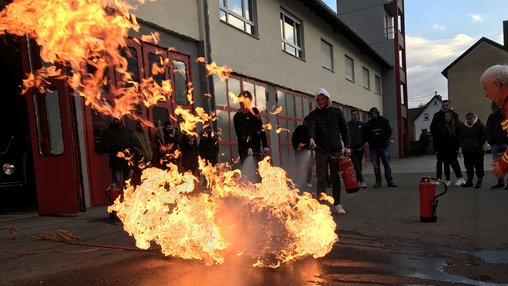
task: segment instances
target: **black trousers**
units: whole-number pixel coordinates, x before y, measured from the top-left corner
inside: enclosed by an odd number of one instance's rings
[[[469,153],[464,153],[464,163],[466,170],[467,179],[469,180],[473,180],[474,174],[476,169],[476,173],[477,179],[483,179],[484,175],[484,152],[482,151],[483,152]]]
[[[326,193],[326,185],[328,173],[328,169],[330,169],[330,175],[332,187],[332,192],[334,200],[334,205],[341,204],[341,184],[339,170],[339,160],[331,158],[330,156],[321,152],[316,151],[315,156],[316,165],[317,187],[317,198],[319,199],[320,193]],[[330,154],[330,155],[336,158],[339,158],[341,154],[340,152],[334,152]]]

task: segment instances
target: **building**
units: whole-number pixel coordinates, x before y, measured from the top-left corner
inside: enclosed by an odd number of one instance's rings
[[[484,71],[489,67],[496,64],[508,64],[508,21],[503,21],[504,46],[487,38],[483,37],[474,44],[443,70],[442,73],[448,80],[448,97],[452,103],[454,109],[458,114],[461,121],[465,121],[465,117],[468,112],[473,112],[485,123],[491,111],[491,102],[487,99],[480,83],[480,78]]]
[[[411,137],[411,141],[418,141],[422,133],[430,133],[430,125],[432,121],[434,114],[440,110],[442,106],[442,101],[441,96],[436,94],[426,105],[413,109],[408,110],[410,115],[414,109],[417,112],[409,118],[411,118],[411,131],[412,129]]]
[[[139,82],[143,79],[154,76],[155,80],[172,79],[174,92],[171,100],[149,107],[140,106],[136,113],[159,128],[165,121],[173,121],[175,106],[191,109],[202,107],[218,115],[217,128],[221,130],[220,161],[229,161],[237,156],[236,139],[231,119],[239,107],[227,94],[237,94],[242,90],[250,90],[254,96],[255,105],[262,111],[263,121],[274,127],[268,133],[274,164],[289,168],[293,156],[290,140],[290,133],[314,107],[314,92],[320,87],[326,88],[332,96],[333,104],[342,109],[348,120],[350,108],[362,109],[362,120],[367,120],[366,110],[373,106],[379,107],[392,123],[397,122],[395,155],[402,156],[403,137],[407,135],[397,114],[404,114],[404,109],[395,105],[394,94],[400,94],[400,88],[394,88],[394,79],[399,75],[399,56],[389,60],[375,49],[320,0],[279,1],[259,0],[243,0],[241,6],[237,6],[238,1],[148,1],[134,12],[141,26],[140,33],[132,32],[128,41],[128,51],[125,55],[134,80]],[[101,152],[102,132],[111,120],[85,105],[82,99],[74,97],[64,82],[54,81],[55,89],[44,94],[32,89],[26,93],[19,110],[26,108],[26,112],[15,114],[21,118],[10,130],[21,131],[19,138],[25,138],[28,154],[26,162],[33,162],[32,176],[35,177],[37,209],[42,214],[70,213],[106,203],[105,190],[111,180],[107,155]],[[1,46],[5,69],[14,77],[6,90],[12,91],[12,98],[20,99],[18,87],[24,75],[43,65],[37,45],[20,37],[8,35]],[[200,58],[233,68],[234,72],[228,80],[208,76],[204,66],[196,61]],[[160,62],[160,56],[169,59],[163,74],[154,75],[151,68],[154,63]],[[141,41],[141,34],[159,33],[160,40],[157,44]],[[116,71],[111,67],[108,76],[111,87],[121,84]],[[105,105],[114,102],[114,96],[105,90]],[[390,33],[392,43],[401,41],[397,33]],[[150,137],[154,143],[157,129],[152,127]],[[192,85],[192,102],[186,97]],[[402,7],[395,2],[396,16]],[[125,119],[126,126],[132,127],[133,122]],[[399,19],[392,27],[398,32]],[[273,112],[282,106],[281,113]],[[5,128],[8,121],[2,121]]]
[[[405,47],[405,23],[404,0],[337,0],[337,12],[340,17],[387,61],[392,64],[393,68],[383,70],[382,86],[383,84],[382,113],[390,122],[395,132],[393,132],[394,143],[391,147],[392,154],[399,157],[403,157],[409,154],[409,122],[407,112],[408,108],[406,52]]]

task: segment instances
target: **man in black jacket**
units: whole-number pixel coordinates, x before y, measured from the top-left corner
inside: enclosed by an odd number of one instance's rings
[[[252,94],[248,91],[242,91],[238,96],[241,108],[234,116],[233,119],[235,131],[238,143],[238,152],[240,157],[240,161],[243,166],[246,159],[251,156],[255,159],[256,163],[265,155],[268,155],[270,150],[268,147],[267,137],[264,129],[259,110],[255,107],[251,106],[252,98]],[[245,175],[254,181],[260,181],[259,175],[247,174],[249,170],[246,169]],[[261,151],[261,147],[263,147],[263,151]]]
[[[334,206],[333,211],[342,214],[346,213],[341,203],[341,190],[339,170],[339,158],[342,154],[343,147],[341,141],[344,142],[345,152],[350,154],[349,145],[349,136],[346,122],[341,110],[331,106],[331,101],[329,93],[322,87],[316,93],[316,109],[311,112],[308,116],[309,120],[308,124],[309,140],[309,146],[316,151],[315,155],[317,183],[317,194],[318,200],[322,193],[326,193],[326,184],[328,172],[328,168],[330,168],[330,172],[334,202]]]
[[[365,146],[362,134],[365,123],[359,120],[359,110],[354,108],[351,112],[351,121],[348,122],[348,127],[350,139],[351,151],[351,158],[355,171],[357,180],[360,184],[362,188],[366,188],[367,186],[362,174],[362,162],[365,150]]]
[[[376,182],[373,187],[377,188],[381,187],[382,178],[381,176],[380,161],[383,164],[385,172],[385,177],[388,187],[397,187],[393,180],[390,164],[390,155],[388,147],[392,131],[391,127],[388,120],[381,116],[379,111],[376,107],[372,107],[369,111],[370,120],[365,124],[363,132],[363,140],[368,144],[373,164]]]
[[[430,129],[433,138],[437,138],[438,134],[437,133],[437,128],[439,124],[445,122],[445,113],[448,111],[452,112],[454,118],[454,122],[459,123],[458,114],[454,111],[450,100],[442,100],[442,106],[440,110],[434,114],[431,122]],[[436,154],[436,176],[438,180],[442,180],[443,167],[442,154],[438,154],[439,146],[437,146],[437,140],[433,140],[433,147]],[[457,186],[461,186],[466,181],[462,178],[459,178],[455,184]],[[450,185],[450,181],[448,180],[445,182],[448,187]],[[450,173],[449,168],[444,172]]]

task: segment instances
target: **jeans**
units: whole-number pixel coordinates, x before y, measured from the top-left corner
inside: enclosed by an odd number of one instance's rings
[[[374,169],[375,176],[376,180],[376,183],[381,183],[382,181],[380,165],[381,161],[384,167],[385,175],[386,182],[388,183],[393,182],[392,172],[391,169],[389,161],[390,161],[390,153],[388,149],[378,149],[372,150],[371,148],[370,152]]]
[[[339,171],[339,159],[333,159],[329,156],[321,152],[316,152],[315,155],[316,167],[317,185],[316,189],[317,193],[317,200],[322,193],[326,193],[326,185],[328,174],[328,169],[330,169],[330,174],[332,186],[332,192],[334,200],[334,205],[341,204],[341,185]],[[340,152],[334,152],[329,154],[336,158],[339,158],[341,154]]]
[[[351,158],[355,171],[356,174],[356,178],[358,182],[363,182],[364,180],[362,173],[362,162],[364,154],[364,148],[360,148],[362,149],[351,149],[351,154],[350,158]]]
[[[126,168],[122,169],[112,169],[112,180],[116,187],[120,187],[121,177],[123,172],[123,176],[124,180],[128,180],[131,178],[132,172],[130,168]]]

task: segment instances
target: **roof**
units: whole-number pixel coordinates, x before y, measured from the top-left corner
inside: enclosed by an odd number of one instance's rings
[[[482,43],[485,43],[491,45],[504,51],[508,52],[508,48],[496,42],[484,37],[480,39],[473,45],[456,59],[441,72],[447,79],[447,74],[450,69],[452,68],[477,47]]]
[[[434,95],[427,103],[427,104],[421,107],[416,108],[408,109],[408,119],[411,125],[412,123],[413,125],[414,120],[418,118],[422,112],[426,109],[431,102],[436,98],[440,101],[442,101],[441,96],[439,95]]]
[[[350,27],[330,8],[320,0],[298,0],[308,7],[320,17],[324,21],[332,27],[334,31],[342,34],[355,45],[365,54],[383,65],[388,68],[393,68],[393,65],[385,60],[382,56],[378,54],[372,46],[371,46]]]

